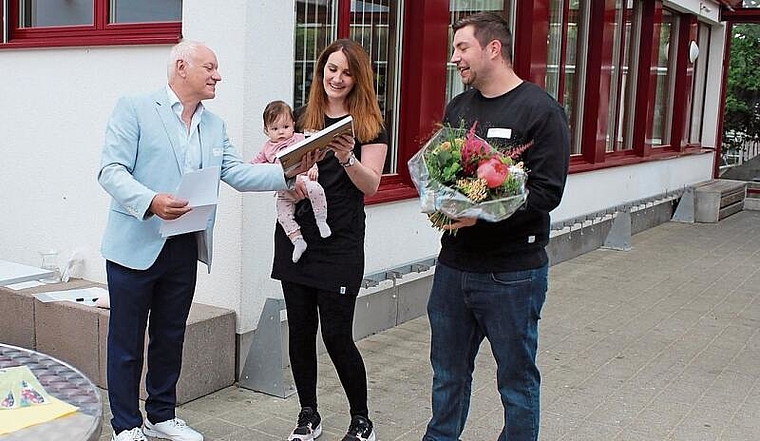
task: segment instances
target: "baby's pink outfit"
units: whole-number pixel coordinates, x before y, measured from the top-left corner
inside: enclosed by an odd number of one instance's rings
[[[297,261],[306,248],[306,244],[299,232],[294,238],[290,235],[299,231],[300,227],[295,220],[295,203],[287,198],[285,191],[278,191],[276,204],[278,221],[294,245],[293,262]],[[316,181],[311,180],[306,173],[298,174],[297,179],[305,184],[309,201],[310,200],[320,234],[324,238],[330,236],[331,232],[327,223],[327,208],[326,199],[323,187]],[[304,139],[304,135],[296,132],[292,137],[280,142],[276,142],[269,140],[265,143],[261,150],[250,162],[255,163],[278,163],[276,155],[279,151]],[[313,167],[318,167],[315,163]]]

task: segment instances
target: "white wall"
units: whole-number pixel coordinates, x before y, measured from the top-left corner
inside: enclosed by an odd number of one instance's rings
[[[724,49],[727,36],[727,28],[724,23],[711,27],[709,47],[707,81],[705,87],[705,96],[703,120],[703,129],[701,145],[705,147],[716,147],[718,138],[718,122],[720,115],[720,107],[722,87],[722,70],[724,58]]]
[[[109,198],[96,182],[105,125],[117,98],[123,94],[157,90],[166,83],[165,68],[169,45],[129,47],[69,48],[0,51],[0,166],[0,202],[6,211],[0,218],[0,258],[38,266],[40,250],[59,249],[62,263],[76,249],[86,260],[75,276],[105,282],[105,271],[99,248],[108,210]],[[232,0],[220,4],[201,0],[183,1],[183,32],[186,38],[203,41],[217,52],[223,81],[217,86],[218,97],[205,105],[227,121],[229,134],[244,158],[251,158],[265,140],[261,127],[261,112],[268,100],[292,98],[294,1]],[[223,185],[215,235],[214,271],[209,276],[200,264],[196,301],[234,309],[238,316],[238,333],[255,329],[265,297],[281,297],[279,284],[269,278],[273,253],[274,203],[272,193],[240,194]],[[555,221],[671,190],[711,177],[712,155],[698,155],[571,175],[562,205],[552,214]],[[416,199],[367,207],[366,273],[371,273],[437,254],[440,237],[420,212]],[[711,116],[704,121],[706,137],[714,136],[715,119]],[[717,106],[716,94],[706,106]],[[716,42],[711,52],[721,54]]]
[[[79,274],[91,279],[104,281],[104,262],[100,259],[99,242],[106,220],[109,198],[96,181],[105,124],[118,96],[141,91],[155,90],[165,83],[167,46],[99,48],[70,48],[0,51],[0,140],[0,150],[3,158],[0,162],[0,202],[4,208],[4,215],[0,217],[0,258],[39,265],[41,260],[38,252],[52,248],[60,251],[63,261],[76,249],[86,258],[86,264]]]
[[[569,175],[562,202],[551,214],[552,222],[558,222],[638,200],[678,190],[692,184],[710,179],[712,175],[713,153],[707,153],[660,161],[651,161],[623,167],[616,167]]]
[[[720,16],[720,9],[721,7],[717,1],[713,0],[663,0],[663,5],[681,12],[694,14],[698,16],[701,20],[708,21],[712,23],[718,23]]]

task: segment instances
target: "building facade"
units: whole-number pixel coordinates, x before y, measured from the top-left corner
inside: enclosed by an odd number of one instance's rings
[[[366,273],[376,273],[436,256],[439,236],[420,209],[405,163],[440,121],[447,100],[463,90],[455,68],[447,62],[451,54],[451,23],[471,12],[484,10],[503,11],[514,29],[514,67],[519,75],[542,86],[566,108],[572,132],[571,172],[562,204],[551,214],[553,223],[671,192],[714,176],[726,26],[719,18],[724,1],[699,0],[238,0],[218,1],[80,0],[68,1],[6,0],[0,2],[3,24],[0,46],[0,140],[4,159],[0,163],[0,186],[7,215],[0,217],[0,258],[37,265],[42,251],[57,249],[62,265],[72,254],[83,257],[75,276],[105,282],[105,266],[99,250],[110,199],[96,181],[106,121],[119,95],[156,90],[165,84],[168,49],[182,37],[205,42],[217,52],[223,81],[217,86],[217,97],[205,105],[226,120],[231,139],[245,159],[253,156],[265,140],[260,114],[268,101],[282,98],[297,106],[304,103],[318,52],[334,38],[355,38],[370,52],[376,72],[376,87],[391,141],[380,192],[367,201]],[[216,228],[214,268],[209,276],[201,265],[196,301],[236,310],[238,337],[255,331],[266,297],[282,297],[278,283],[270,279],[275,215],[272,194],[240,194],[222,185]],[[362,297],[384,287],[363,289]]]

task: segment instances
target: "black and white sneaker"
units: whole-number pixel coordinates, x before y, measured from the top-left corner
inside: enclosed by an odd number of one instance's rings
[[[376,438],[372,422],[368,419],[359,415],[357,415],[352,417],[351,423],[346,435],[343,437],[342,441],[375,441]]]
[[[322,431],[321,422],[321,418],[318,412],[314,409],[310,407],[303,407],[299,413],[296,427],[295,428],[287,439],[289,441],[312,441],[321,435]]]

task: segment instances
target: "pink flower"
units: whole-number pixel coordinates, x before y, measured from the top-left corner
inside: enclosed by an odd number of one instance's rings
[[[464,171],[466,174],[470,175],[474,174],[476,165],[479,163],[482,158],[491,154],[491,148],[487,142],[475,135],[475,130],[478,122],[475,122],[469,131],[463,144],[461,152]]]
[[[477,177],[486,181],[488,188],[495,188],[501,186],[507,178],[509,174],[509,169],[507,165],[503,163],[499,156],[495,156],[491,158],[481,161],[477,169]]]

